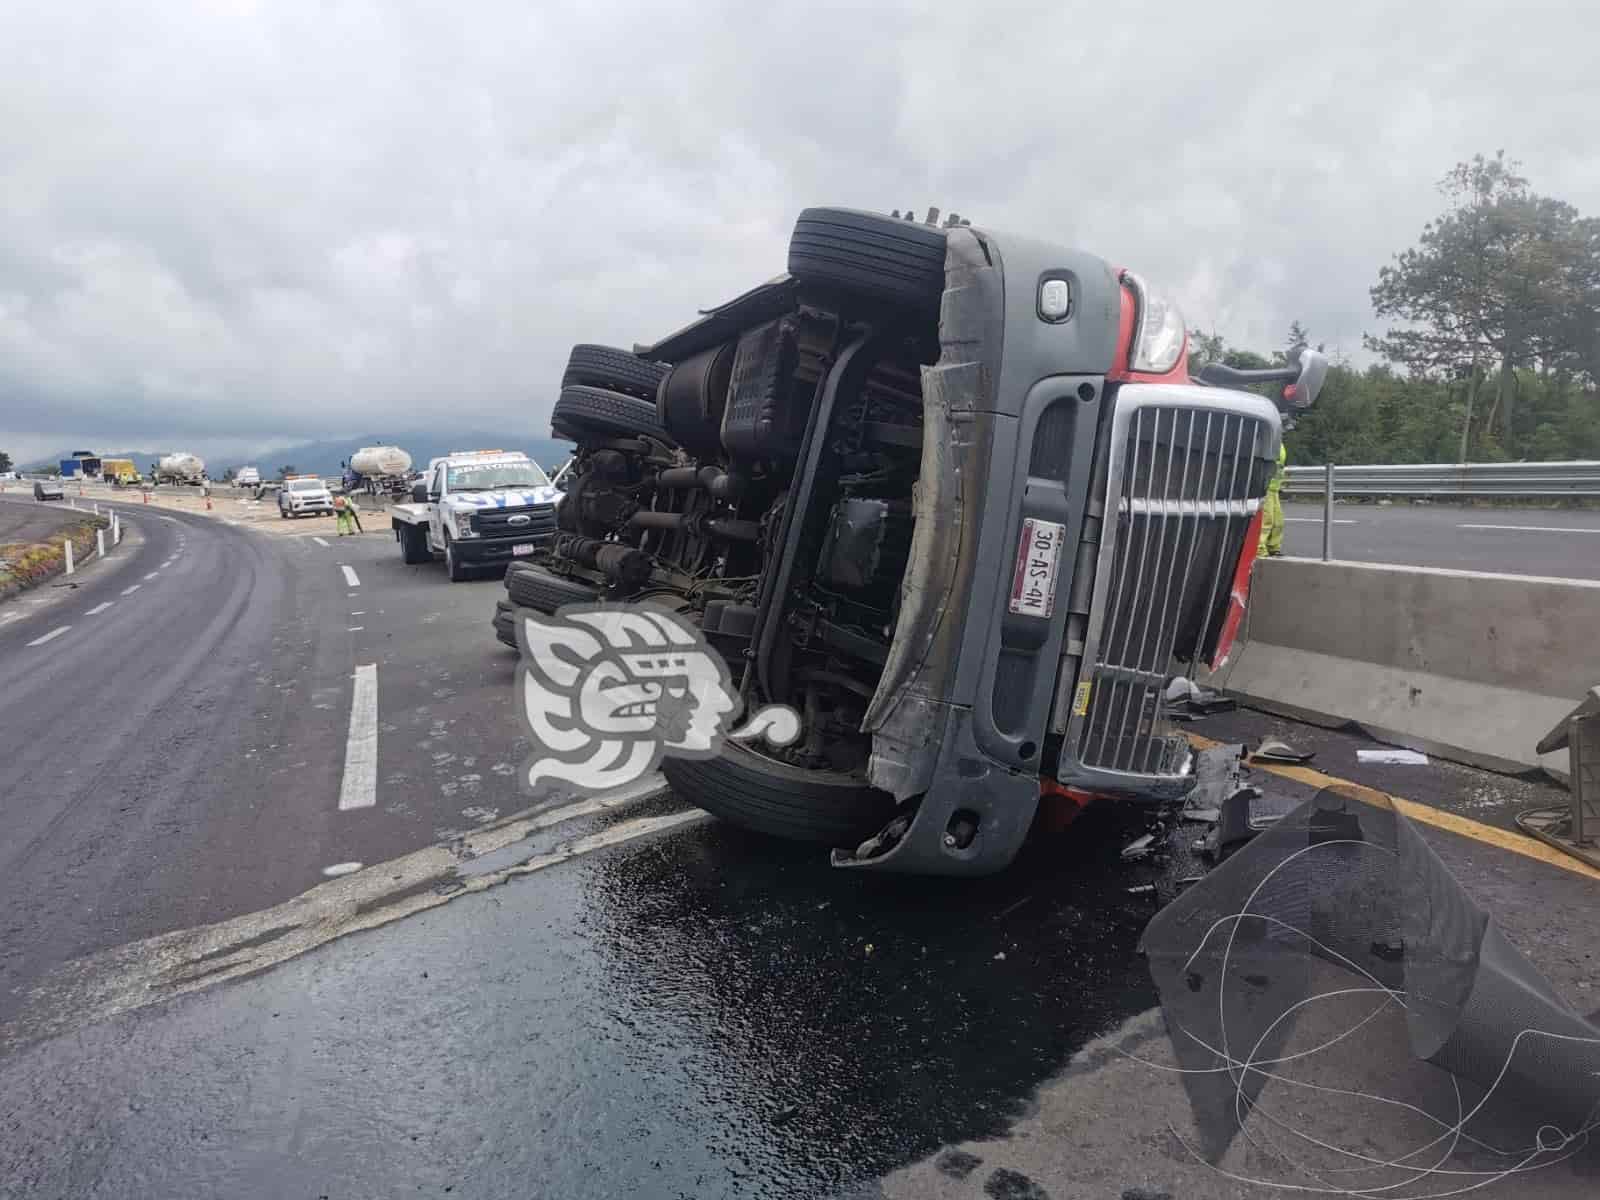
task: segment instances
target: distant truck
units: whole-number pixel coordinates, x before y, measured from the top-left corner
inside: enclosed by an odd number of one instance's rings
[[[412,487],[412,502],[394,505],[390,510],[392,527],[406,563],[416,564],[443,559],[451,582],[465,580],[476,567],[503,567],[514,559],[531,555],[537,546],[555,534],[557,504],[562,497],[540,467],[523,453],[500,450],[458,451],[431,461],[426,477]]]
[[[412,457],[400,447],[391,445],[378,445],[359,448],[343,468],[344,489],[348,494],[363,490],[372,495],[387,494],[403,495],[406,491],[412,465]]]
[[[242,488],[247,487],[259,487],[261,480],[259,469],[253,466],[245,466],[238,469],[234,477],[235,485]]]
[[[187,484],[199,484],[204,477],[205,465],[202,459],[192,454],[184,453],[174,453],[160,457],[156,469],[156,478],[158,483],[165,482]]]
[[[103,480],[116,486],[127,486],[139,484],[143,479],[131,459],[102,459],[101,476]]]
[[[82,479],[86,477],[84,464],[86,460],[75,458],[60,459],[58,464],[60,477],[64,479]]]

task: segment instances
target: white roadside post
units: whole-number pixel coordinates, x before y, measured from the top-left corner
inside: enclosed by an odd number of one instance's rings
[[[120,525],[120,517],[117,511],[113,509],[112,516],[112,540],[114,546],[120,543],[122,536]]]
[[[96,529],[96,539],[97,557],[102,559],[105,555],[105,550],[104,529]]]
[[[71,575],[74,570],[73,544],[70,539],[64,542],[65,558],[65,574]]]

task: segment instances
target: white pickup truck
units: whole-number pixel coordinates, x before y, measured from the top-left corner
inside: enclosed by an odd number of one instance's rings
[[[443,558],[451,582],[466,579],[475,567],[500,567],[517,558],[532,554],[537,544],[556,533],[556,506],[562,495],[537,464],[522,453],[487,450],[454,453],[431,461],[424,479],[412,487],[412,502],[391,506],[391,523],[406,563],[415,564]]]

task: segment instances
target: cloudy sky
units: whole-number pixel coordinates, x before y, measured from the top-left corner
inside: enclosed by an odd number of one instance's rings
[[[781,268],[792,218],[806,204],[954,209],[982,224],[1075,243],[1168,284],[1194,325],[1265,350],[1280,343],[1291,317],[1347,353],[1373,325],[1366,297],[1378,267],[1440,207],[1434,184],[1457,159],[1506,147],[1539,189],[1600,212],[1600,79],[1580,50],[1600,44],[1600,12],[1587,0],[1558,4],[1447,3],[984,3],[584,3],[391,0],[128,1],[0,7],[0,445],[20,458],[81,445],[237,451],[312,438],[470,424],[542,434],[571,342],[650,340]]]

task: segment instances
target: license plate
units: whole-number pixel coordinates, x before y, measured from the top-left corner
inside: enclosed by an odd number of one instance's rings
[[[514,556],[522,556],[531,554],[535,549],[535,544],[518,544],[513,546],[512,551]]]
[[[1026,517],[1023,523],[1016,559],[1009,608],[1012,613],[1049,619],[1053,612],[1061,547],[1065,537],[1065,525]]]

